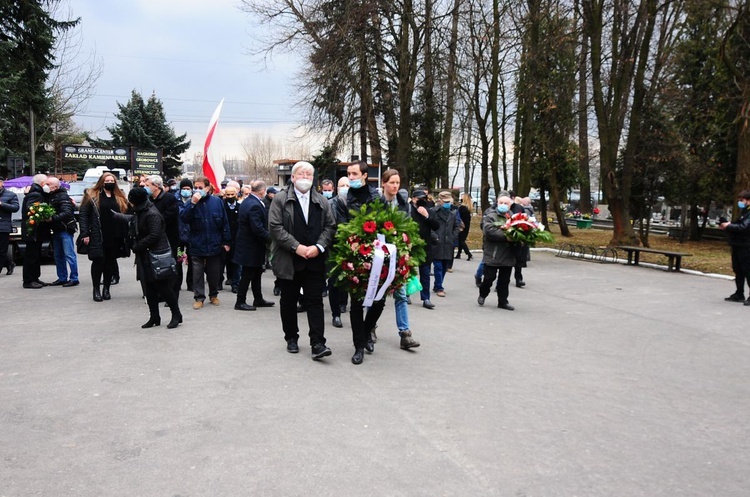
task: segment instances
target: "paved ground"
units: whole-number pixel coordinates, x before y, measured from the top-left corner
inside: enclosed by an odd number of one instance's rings
[[[187,293],[181,295],[186,322],[176,330],[139,328],[148,315],[127,263],[121,263],[123,282],[113,288],[113,301],[93,303],[86,262],[80,287],[22,290],[20,273],[0,277],[3,312],[0,335],[0,496],[513,496],[746,496],[750,487],[748,417],[750,413],[750,308],[722,301],[733,291],[733,282],[660,270],[566,260],[534,252],[525,290],[510,290],[515,313],[497,309],[494,295],[479,309],[472,274],[475,262],[455,261],[455,272],[447,277],[447,298],[434,298],[437,310],[410,306],[412,328],[422,347],[413,352],[399,350],[392,304],[385,308],[375,352],[360,366],[351,365],[351,337],[346,313],[344,329],[326,328],[333,356],[322,362],[311,362],[307,346],[297,356],[286,353],[276,307],[246,314],[232,310],[232,293],[222,292],[223,306],[192,311]],[[54,280],[54,266],[43,267],[43,280]],[[263,283],[270,299],[270,276]]]

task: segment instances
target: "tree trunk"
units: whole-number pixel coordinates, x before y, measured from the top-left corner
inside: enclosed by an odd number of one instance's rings
[[[455,90],[457,74],[458,23],[460,14],[461,0],[454,0],[453,8],[451,14],[452,19],[450,39],[448,49],[448,64],[446,78],[446,86],[445,90],[446,94],[445,119],[443,128],[440,158],[441,163],[440,170],[444,172],[446,179],[449,173],[450,153],[455,103]],[[448,183],[444,186],[453,186]]]
[[[578,130],[580,189],[580,203],[579,210],[583,213],[592,213],[591,196],[591,182],[589,161],[588,118],[588,82],[587,75],[588,39],[585,34],[586,30],[585,26],[581,26],[579,77]]]

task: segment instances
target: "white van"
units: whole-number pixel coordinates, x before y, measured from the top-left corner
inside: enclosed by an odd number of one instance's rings
[[[83,178],[82,182],[92,183],[90,184],[96,183],[103,173],[108,171],[114,173],[121,180],[126,180],[126,171],[121,168],[114,168],[110,170],[107,166],[98,166],[95,168],[91,168],[87,170]]]

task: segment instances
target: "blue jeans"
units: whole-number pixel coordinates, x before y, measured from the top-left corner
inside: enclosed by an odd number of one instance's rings
[[[79,277],[78,275],[77,258],[72,234],[66,231],[53,233],[54,254],[57,276],[60,281],[78,281]],[[70,277],[68,277],[68,266],[70,269]]]
[[[450,260],[445,260],[436,259],[433,261],[434,271],[434,277],[435,283],[433,289],[435,291],[439,291],[444,290],[443,283],[445,274],[450,265],[449,266]]]
[[[410,330],[409,322],[407,298],[405,287],[403,286],[394,292],[394,305],[395,309],[397,326],[399,331]]]
[[[430,268],[431,264],[423,264],[419,266],[420,282],[422,286],[422,290],[420,292],[420,297],[422,301],[430,300]]]

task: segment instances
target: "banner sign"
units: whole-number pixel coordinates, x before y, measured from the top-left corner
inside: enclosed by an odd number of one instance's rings
[[[113,160],[119,164],[127,164],[130,160],[129,154],[126,148],[109,149],[86,146],[74,145],[66,145],[62,147],[62,159],[97,161],[102,161]]]
[[[160,175],[162,172],[162,149],[155,150],[133,148],[131,156],[131,167],[133,174],[148,175]]]

